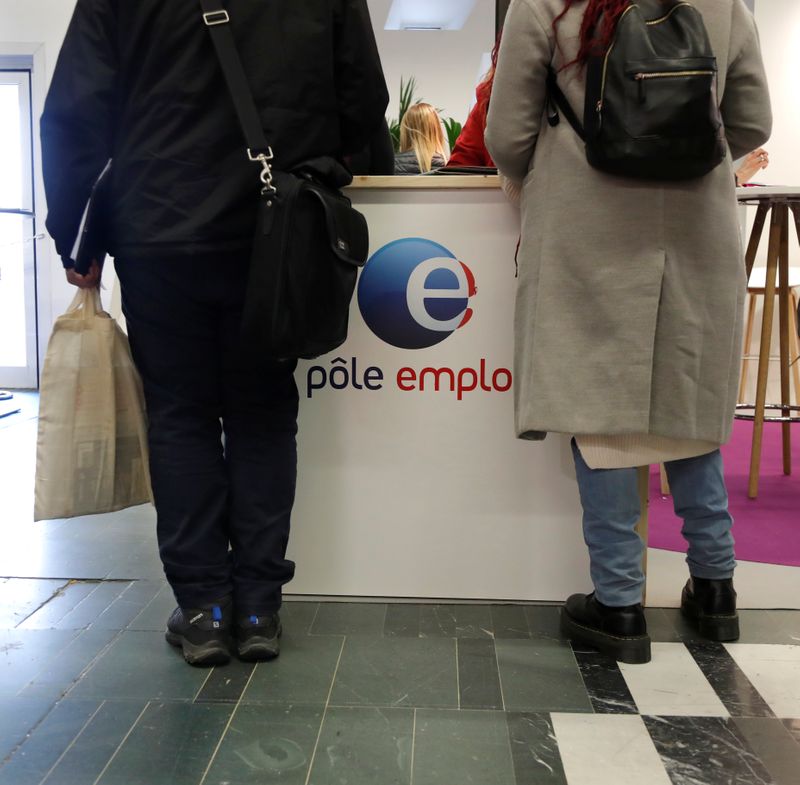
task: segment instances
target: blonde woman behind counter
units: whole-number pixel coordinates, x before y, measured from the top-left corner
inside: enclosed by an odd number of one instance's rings
[[[400,151],[395,160],[395,175],[412,175],[425,173],[445,165],[448,153],[442,122],[434,107],[426,103],[416,103],[409,108],[401,121],[400,134]]]

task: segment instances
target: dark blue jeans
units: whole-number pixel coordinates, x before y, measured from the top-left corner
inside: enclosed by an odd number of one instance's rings
[[[298,394],[293,375],[296,363],[273,362],[247,351],[240,340],[240,324],[245,294],[248,260],[245,254],[183,257],[119,259],[116,264],[133,357],[142,377],[149,421],[150,464],[156,509],[160,556],[179,605],[188,609],[233,595],[239,614],[260,614],[280,608],[282,586],[294,576],[294,564],[285,558],[296,482],[296,442]]]

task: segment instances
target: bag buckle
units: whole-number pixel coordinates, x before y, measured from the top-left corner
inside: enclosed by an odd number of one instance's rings
[[[262,190],[262,195],[277,195],[277,189],[273,182],[273,176],[271,164],[270,162],[275,158],[271,147],[267,147],[267,152],[254,153],[252,149],[248,148],[247,152],[249,160],[252,162],[261,164],[262,168],[260,175],[260,179],[264,186]]]
[[[204,13],[203,18],[206,25],[210,27],[230,23],[230,18],[228,13],[225,9]]]

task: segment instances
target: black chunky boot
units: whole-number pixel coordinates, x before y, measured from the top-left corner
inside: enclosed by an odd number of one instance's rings
[[[237,619],[235,632],[236,636],[237,652],[240,659],[246,661],[263,661],[273,659],[280,654],[280,639],[282,632],[282,628],[278,612],[264,614],[247,616]]]
[[[576,594],[569,597],[561,611],[561,630],[564,635],[574,641],[586,644],[625,663],[638,664],[649,662],[651,658],[651,641],[647,631],[646,622],[643,609],[640,603],[623,607],[609,607],[599,602],[593,593],[588,595]]]
[[[715,580],[691,577],[682,591],[681,606],[682,615],[697,629],[701,636],[712,641],[734,641],[739,639],[739,620],[736,608],[736,594],[732,579]]]
[[[226,664],[230,659],[230,643],[232,604],[230,598],[195,609],[184,609],[179,607],[174,610],[169,619],[165,636],[168,643],[182,648],[184,658],[190,664],[196,666],[209,666]]]

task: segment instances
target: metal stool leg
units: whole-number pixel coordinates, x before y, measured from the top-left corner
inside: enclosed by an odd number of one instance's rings
[[[788,218],[787,205],[775,204],[772,209],[769,246],[767,263],[758,371],[751,457],[748,491],[749,498],[757,499],[763,434],[773,320],[778,258],[780,254],[781,228]]]

